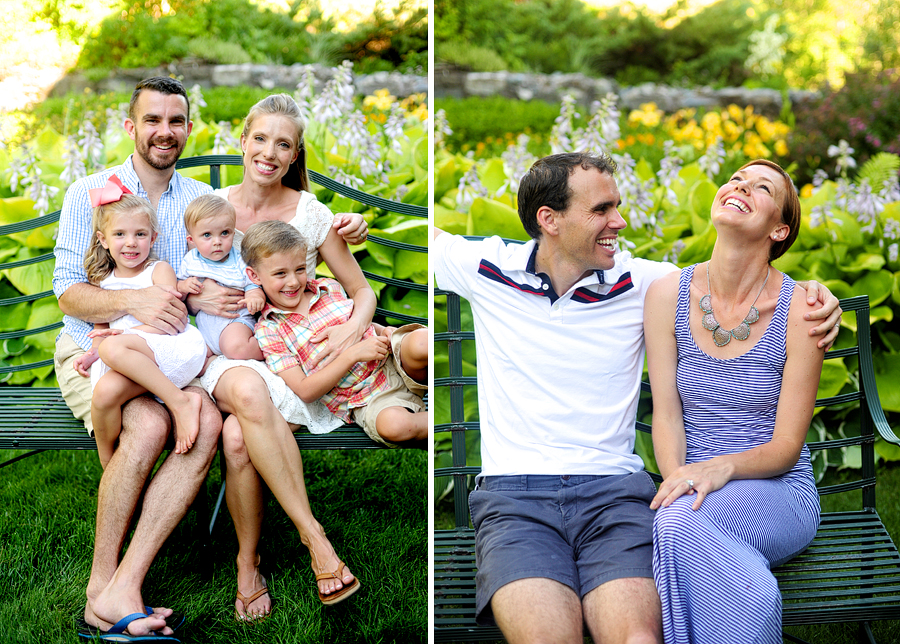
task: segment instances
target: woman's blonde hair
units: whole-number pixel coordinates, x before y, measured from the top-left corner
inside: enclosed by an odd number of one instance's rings
[[[282,184],[295,190],[309,191],[309,183],[306,162],[306,153],[304,139],[306,123],[295,100],[289,94],[275,94],[262,99],[251,108],[245,120],[242,138],[246,139],[255,118],[262,115],[276,115],[285,117],[290,120],[296,129],[295,145],[298,152],[297,157],[288,169],[287,173],[282,178]]]
[[[156,212],[148,201],[131,194],[123,194],[120,200],[94,208],[92,220],[92,236],[84,257],[84,266],[89,283],[98,284],[112,273],[116,265],[108,249],[104,248],[98,239],[97,232],[104,232],[110,223],[111,218],[121,215],[133,216],[138,215],[144,215],[148,217],[151,230],[154,234],[158,234],[159,228]],[[150,257],[156,257],[151,246]]]

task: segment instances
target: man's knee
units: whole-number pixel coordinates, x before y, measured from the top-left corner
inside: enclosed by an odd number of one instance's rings
[[[189,386],[184,390],[198,393],[201,397],[200,426],[200,431],[201,435],[208,436],[217,440],[222,430],[222,414],[205,390],[199,387]]]
[[[142,453],[154,459],[162,452],[171,429],[170,418],[168,413],[162,405],[148,396],[140,396],[126,403],[122,410],[122,432],[120,436],[120,449]]]
[[[515,581],[498,588],[491,600],[491,607],[495,620],[509,642],[560,642],[581,643],[583,639],[583,613],[578,595],[568,586],[552,579],[535,577]]]

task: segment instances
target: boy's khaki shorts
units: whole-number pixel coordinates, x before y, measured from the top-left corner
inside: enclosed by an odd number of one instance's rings
[[[394,357],[399,356],[400,344],[405,335],[424,326],[420,324],[407,324],[397,329],[391,337],[391,352],[382,368],[387,379],[388,387],[374,396],[368,405],[353,410],[354,419],[371,439],[389,447],[393,447],[397,445],[388,441],[378,434],[375,421],[379,413],[386,408],[398,406],[406,408],[414,413],[424,411],[423,395],[429,387],[417,382],[405,373],[399,360]]]

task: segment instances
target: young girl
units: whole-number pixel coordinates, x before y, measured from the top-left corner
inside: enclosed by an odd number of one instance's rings
[[[92,380],[92,419],[101,463],[104,468],[112,456],[115,442],[121,430],[121,407],[128,401],[148,391],[160,398],[173,415],[176,432],[176,453],[187,453],[198,435],[201,400],[199,394],[180,390],[202,371],[207,354],[206,345],[199,331],[189,324],[181,334],[169,335],[130,316],[126,315],[107,324],[95,324],[92,348],[75,362],[76,372]],[[135,196],[113,175],[105,187],[91,192],[94,236],[85,254],[85,267],[89,281],[105,289],[141,289],[156,285],[176,288],[176,275],[168,263],[151,259],[151,249],[158,232],[156,214],[149,202]]]

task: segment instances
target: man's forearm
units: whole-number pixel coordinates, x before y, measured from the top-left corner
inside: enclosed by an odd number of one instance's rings
[[[104,290],[97,286],[87,283],[79,283],[69,287],[59,299],[59,305],[63,313],[90,323],[106,323],[121,317],[127,313],[129,297],[133,294],[133,291],[123,290]]]

